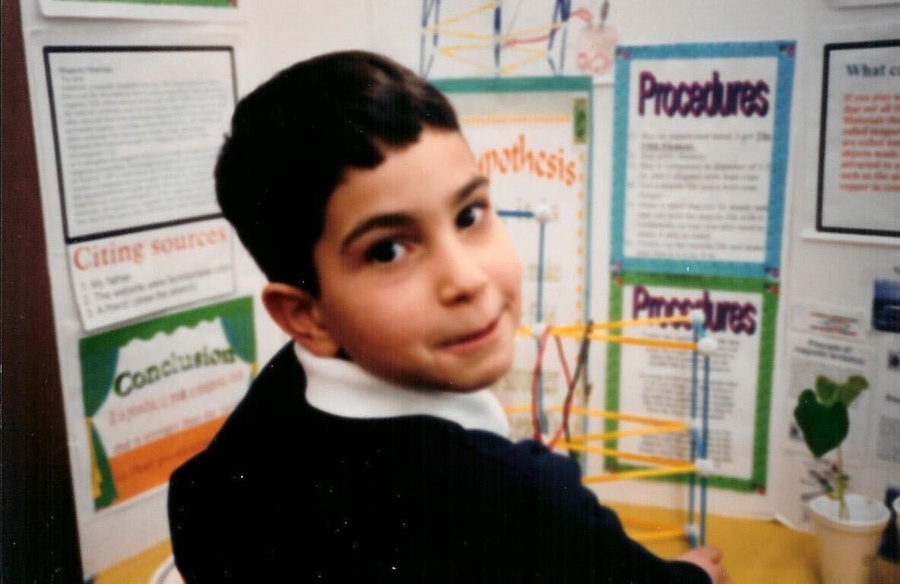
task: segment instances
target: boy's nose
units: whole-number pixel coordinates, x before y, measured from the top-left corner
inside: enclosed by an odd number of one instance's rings
[[[444,304],[452,304],[471,299],[475,297],[484,289],[488,282],[488,277],[479,260],[476,251],[458,241],[441,247],[443,251],[435,258],[437,278],[437,286],[439,298]]]

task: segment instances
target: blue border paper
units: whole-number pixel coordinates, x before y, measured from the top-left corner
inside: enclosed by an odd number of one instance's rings
[[[630,271],[673,274],[779,278],[780,262],[791,106],[794,69],[795,41],[771,41],[763,42],[699,43],[644,46],[618,46],[616,55],[614,104],[610,259],[612,272]],[[631,64],[633,60],[743,58],[770,57],[777,61],[775,101],[773,105],[773,128],[765,259],[763,263],[625,257],[624,252],[624,238],[627,158]]]

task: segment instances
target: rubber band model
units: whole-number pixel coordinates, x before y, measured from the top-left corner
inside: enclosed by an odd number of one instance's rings
[[[611,322],[569,326],[551,326],[542,322],[545,225],[553,216],[547,206],[539,206],[533,211],[498,211],[501,217],[535,219],[539,226],[536,311],[534,327],[520,327],[520,334],[534,337],[537,344],[537,358],[532,373],[530,404],[510,406],[507,410],[510,414],[530,413],[535,440],[551,448],[564,449],[576,459],[580,453],[632,461],[642,466],[635,469],[585,476],[582,482],[591,483],[679,475],[688,475],[687,525],[683,526],[654,524],[637,518],[622,516],[623,524],[642,530],[633,537],[644,542],[685,536],[692,546],[704,545],[706,536],[707,478],[714,467],[708,455],[710,387],[709,383],[710,359],[717,349],[715,339],[706,335],[703,311],[696,310],[687,315]],[[691,351],[690,423],[678,420],[632,415],[588,407],[591,386],[587,376],[587,360],[591,340],[675,350]],[[688,433],[690,440],[690,459],[684,460],[624,451],[600,445],[619,438],[662,433]],[[561,417],[560,427],[549,433],[543,393],[543,362],[551,337],[556,348],[567,390],[562,404],[551,406],[549,411]],[[692,341],[640,337],[608,333],[632,326],[648,326],[677,323],[691,324]],[[639,426],[596,433],[586,432],[588,418],[598,418]],[[578,338],[579,346],[572,373],[563,349],[561,338]],[[573,433],[570,427],[572,415],[583,417],[583,432]],[[575,392],[579,386],[583,389],[582,406],[575,405]]]
[[[491,0],[457,14],[441,17],[442,0],[423,0],[421,18],[420,49],[420,74],[426,78],[437,56],[445,57],[495,75],[508,74],[524,66],[545,59],[553,75],[564,71],[568,29],[567,25],[574,17],[590,25],[594,15],[586,8],[572,9],[572,0],[548,0],[550,19],[547,24],[516,28],[522,0],[518,0],[509,17],[504,15],[503,0]],[[601,24],[605,19],[608,7],[607,1],[601,12]],[[490,30],[480,33],[487,21]],[[456,43],[448,44],[446,39],[454,39]]]

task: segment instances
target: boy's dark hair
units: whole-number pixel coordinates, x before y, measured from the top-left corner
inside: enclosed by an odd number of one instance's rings
[[[434,86],[403,66],[383,56],[363,51],[343,51],[323,55],[289,66],[239,101],[232,118],[231,129],[219,154],[215,170],[216,191],[220,208],[269,281],[289,283],[317,295],[320,291],[311,253],[322,232],[326,202],[349,168],[374,168],[384,160],[387,151],[414,143],[424,127],[456,131],[460,128],[452,105]]]

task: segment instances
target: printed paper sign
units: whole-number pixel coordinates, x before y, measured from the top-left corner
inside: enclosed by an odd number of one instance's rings
[[[794,44],[790,42],[618,46],[616,63],[611,252],[612,270],[777,278],[780,263],[782,223],[794,54]]]
[[[232,293],[235,289],[233,256],[234,252],[234,232],[223,218],[73,244],[67,247],[69,268],[83,325],[89,331],[202,299]]]
[[[231,47],[119,47],[46,46],[44,56],[52,120],[62,225],[73,289],[84,329],[89,331],[233,291],[233,236],[216,203],[213,175],[214,164],[236,100]]]
[[[257,369],[252,299],[248,297],[164,317],[82,339],[79,345],[85,414],[91,447],[91,472],[95,509],[99,510],[132,498],[165,483],[174,469],[206,446],[245,392]]]
[[[777,288],[760,280],[731,278],[700,278],[639,274],[622,274],[611,281],[610,320],[637,320],[670,316],[686,316],[696,309],[702,311],[707,335],[716,340],[718,350],[710,357],[709,392],[709,455],[715,466],[709,485],[748,492],[763,490],[766,485],[766,465],[775,321],[777,310]],[[692,351],[611,343],[608,348],[607,409],[639,415],[690,422],[694,402],[697,420],[701,420],[702,367],[693,386]],[[690,435],[683,433],[621,438],[618,446],[621,450],[690,461]],[[626,335],[658,339],[691,341],[694,333],[690,324],[628,327]]]
[[[800,394],[805,389],[815,387],[816,376],[823,375],[838,383],[842,383],[852,376],[857,375],[864,377],[870,386],[869,390],[863,391],[849,409],[851,427],[868,427],[871,416],[870,412],[875,381],[872,354],[868,345],[825,336],[793,334],[788,336],[790,344],[790,378],[785,398],[790,420],[786,428],[785,445],[790,449],[802,452],[808,452],[799,428],[793,418],[793,412]],[[864,460],[868,437],[864,431],[850,433],[841,448],[851,460]]]
[[[213,166],[236,101],[231,48],[214,47],[93,47],[45,46],[44,53],[56,151],[65,243],[115,236],[183,221],[204,219],[220,215],[214,192]]]
[[[900,63],[900,39],[852,43],[833,43],[825,45],[823,80],[823,108],[820,144],[817,225],[818,231],[900,237]]]
[[[864,341],[866,330],[866,318],[863,310],[853,310],[833,306],[796,304],[793,308],[791,318],[791,327],[798,332],[816,335],[824,335],[849,341]]]

